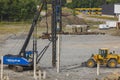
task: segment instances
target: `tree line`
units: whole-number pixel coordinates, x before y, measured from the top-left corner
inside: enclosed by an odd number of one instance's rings
[[[32,19],[36,10],[37,10],[37,6],[38,2],[42,1],[40,0],[0,0],[0,21],[20,21],[25,20]],[[65,6],[69,8],[88,8],[99,7],[104,4],[109,4],[120,3],[120,0],[72,0],[72,2],[70,3],[66,3],[66,0],[62,0],[62,6]],[[52,2],[52,0],[47,0],[50,5]]]
[[[33,18],[34,14],[37,9],[37,5],[43,0],[0,0],[0,21],[23,21],[28,20]],[[66,4],[66,0],[62,0],[62,5],[65,5]],[[53,0],[45,0],[49,2],[46,2],[50,4],[53,3],[51,1]]]
[[[17,21],[31,19],[29,18],[33,17],[33,15],[36,10],[36,4],[34,0],[0,0],[0,20],[3,21]]]
[[[109,4],[120,3],[120,0],[72,0],[72,3],[70,3],[66,4],[67,7],[72,8],[88,8],[99,7],[103,5],[104,4]]]

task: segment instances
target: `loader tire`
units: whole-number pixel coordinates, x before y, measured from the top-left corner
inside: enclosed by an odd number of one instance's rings
[[[111,59],[107,62],[107,66],[110,68],[114,68],[117,67],[117,61],[115,59]]]
[[[96,67],[96,63],[93,59],[89,59],[86,64],[87,67],[91,68]]]

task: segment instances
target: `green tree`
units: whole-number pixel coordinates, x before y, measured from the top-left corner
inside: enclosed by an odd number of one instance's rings
[[[1,20],[10,21],[17,21],[31,19],[33,17],[34,13],[36,10],[36,5],[34,0],[0,0],[0,14]]]
[[[120,3],[120,0],[72,0],[72,3],[68,3],[66,6],[70,8],[90,8],[88,7],[92,8],[95,7],[100,7],[102,5],[107,3],[108,4]]]
[[[67,2],[66,0],[61,0],[62,4],[62,6],[65,6]],[[48,5],[49,4],[52,4],[52,0],[47,0]]]

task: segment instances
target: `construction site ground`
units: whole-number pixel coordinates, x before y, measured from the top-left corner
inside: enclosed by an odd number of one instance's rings
[[[52,67],[52,53],[51,44],[50,46],[38,65],[41,69],[42,70],[47,72],[47,78],[44,80],[96,80],[97,77],[100,80],[102,80],[107,77],[108,78],[112,78],[110,79],[108,80],[114,80],[113,77],[118,78],[120,70],[120,65],[118,65],[118,68],[109,68],[102,66],[100,68],[100,74],[101,75],[97,76],[96,71],[97,70],[96,68],[92,68],[82,67],[81,64],[83,62],[90,58],[91,55],[97,53],[98,53],[98,49],[101,48],[106,47],[104,48],[109,48],[112,53],[113,49],[116,53],[120,54],[120,48],[119,50],[120,44],[119,45],[120,39],[120,37],[118,36],[112,36],[107,34],[105,35],[62,35],[61,45],[60,62],[60,73],[57,73],[55,68]],[[0,56],[2,56],[6,54],[18,54],[21,47],[23,45],[24,39],[27,36],[25,35],[12,35],[8,37],[7,38],[5,41],[1,41],[0,46]],[[34,80],[33,75],[33,70],[21,72],[15,72],[11,70],[8,69],[7,66],[4,66],[4,74],[9,76],[10,80]],[[40,52],[49,42],[49,40],[46,40],[38,39],[38,52]],[[27,50],[31,50],[32,48],[32,38],[31,41],[27,49]],[[111,74],[114,74],[115,76],[111,77]],[[116,75],[118,77],[115,77]],[[107,80],[109,79],[105,79]]]
[[[40,65],[40,69],[47,72],[47,78],[44,80],[98,80],[96,79],[103,80],[114,80],[118,78],[119,76],[120,70],[120,66],[119,64],[117,68],[108,68],[104,66],[101,66],[100,69],[100,74],[98,77],[96,73],[97,68],[92,68],[82,67],[81,64],[82,62],[86,61],[90,58],[92,54],[94,54],[98,53],[98,49],[101,48],[109,48],[112,53],[113,49],[116,53],[120,54],[120,37],[117,35],[120,35],[120,32],[115,29],[103,30],[101,30],[97,29],[98,26],[94,28],[94,27],[91,26],[91,31],[99,32],[103,32],[107,34],[103,35],[62,35],[61,43],[60,64],[60,73],[57,73],[56,68],[53,68],[52,65],[52,43],[50,46],[43,57],[38,65],[39,67]],[[24,42],[27,35],[26,32],[28,32],[30,24],[26,24],[18,25],[17,24],[13,25],[9,24],[5,25],[1,24],[3,25],[0,25],[0,56],[2,56],[6,54],[15,54],[17,55],[22,47]],[[9,70],[7,66],[4,65],[4,75],[7,76],[5,75],[9,76],[10,79],[8,80],[35,80],[33,77],[33,70],[21,72],[14,72],[13,70]],[[65,26],[65,25],[69,24],[70,25],[74,24],[83,25],[85,24],[86,25],[89,21],[88,22],[86,18],[80,16],[76,17],[71,16],[67,15],[64,14],[63,21],[63,30]],[[38,39],[38,42],[37,47],[39,53],[49,42],[49,40]],[[46,30],[45,28],[41,28],[42,25],[42,27],[46,26],[45,21],[45,19],[44,18],[42,22],[38,24],[39,29],[38,34],[40,33],[40,34]],[[33,40],[31,39],[29,46],[28,45],[27,50],[32,50],[32,45]],[[95,25],[103,21],[97,19],[96,21],[99,21],[97,22],[93,22],[89,24]],[[50,19],[52,18],[48,17],[48,22],[49,26],[47,27],[50,27],[51,23]],[[113,34],[116,35],[118,36],[113,36]],[[94,20],[92,20],[90,21],[94,21]]]

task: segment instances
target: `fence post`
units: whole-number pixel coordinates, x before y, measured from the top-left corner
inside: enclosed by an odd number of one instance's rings
[[[3,80],[3,56],[1,56],[1,80]]]
[[[97,62],[97,75],[101,74],[100,73],[100,64],[101,63]]]
[[[57,73],[61,72],[60,71],[60,34],[58,34],[58,38],[57,45]]]
[[[46,79],[46,71],[43,71],[43,79]]]
[[[39,70],[39,80],[41,80],[42,79],[41,74],[41,70]]]
[[[36,72],[36,53],[34,53],[34,76],[35,80],[37,79]]]

